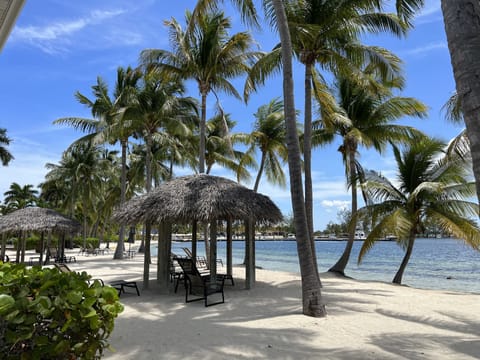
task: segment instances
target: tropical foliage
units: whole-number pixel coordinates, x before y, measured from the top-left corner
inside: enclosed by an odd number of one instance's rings
[[[364,74],[361,78],[349,77],[338,77],[336,84],[338,103],[324,110],[322,120],[315,125],[319,127],[316,134],[315,144],[321,144],[325,142],[331,142],[336,136],[340,137],[342,142],[338,150],[341,154],[345,169],[348,186],[351,188],[352,201],[351,206],[352,221],[349,230],[349,238],[344,252],[336,264],[332,266],[329,270],[343,274],[348,262],[353,244],[356,225],[356,214],[358,205],[357,192],[357,184],[364,174],[358,159],[359,147],[372,148],[381,153],[385,151],[389,142],[399,143],[413,141],[422,136],[421,132],[411,127],[395,124],[397,120],[405,116],[410,116],[424,118],[427,113],[427,107],[417,99],[407,97],[395,96],[394,91],[403,89],[403,78],[395,77],[388,81],[383,80],[378,74],[378,67],[368,67],[364,70]]]
[[[6,146],[10,145],[11,140],[7,135],[7,130],[3,128],[0,128],[0,162],[1,160],[3,166],[7,166],[10,161],[13,160],[13,155],[7,150]]]
[[[400,284],[414,247],[416,235],[422,233],[426,221],[434,221],[445,233],[450,233],[475,249],[480,250],[480,228],[476,220],[479,209],[478,204],[470,200],[475,194],[475,183],[472,179],[471,162],[454,152],[448,151],[444,142],[426,137],[402,148],[393,145],[394,153],[399,175],[394,183],[375,171],[366,172],[362,186],[367,198],[367,205],[359,211],[364,219],[371,219],[372,229],[358,254],[360,262],[379,238],[386,233],[393,234],[397,237],[397,241],[405,250],[405,256],[392,282]]]
[[[0,349],[3,359],[71,359],[75,358],[100,359],[109,345],[108,338],[114,327],[114,319],[124,310],[118,299],[117,290],[109,286],[104,286],[98,280],[94,281],[85,273],[63,273],[55,269],[35,267],[27,269],[23,264],[0,264],[0,328],[2,332],[0,339]]]

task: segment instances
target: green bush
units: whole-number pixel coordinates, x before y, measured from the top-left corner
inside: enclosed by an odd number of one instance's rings
[[[3,359],[100,359],[105,349],[109,347],[107,340],[114,327],[114,320],[123,309],[119,301],[117,290],[109,286],[102,286],[99,281],[92,281],[88,273],[63,273],[55,269],[35,267],[27,268],[21,264],[0,263],[0,353]]]

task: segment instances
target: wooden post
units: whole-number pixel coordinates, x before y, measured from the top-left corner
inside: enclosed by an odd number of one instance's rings
[[[168,292],[169,280],[169,269],[170,255],[168,250],[171,239],[171,224],[163,222],[158,226],[158,241],[157,264],[157,282],[159,286],[162,293]]]
[[[245,249],[246,253],[246,261],[245,265],[246,277],[245,288],[250,289],[254,287],[255,279],[255,273],[254,250],[254,238],[252,235],[253,222],[250,219],[245,221],[245,237],[246,245]]]
[[[232,220],[230,217],[227,221],[226,236],[227,234],[226,242],[227,240],[226,249],[226,261],[227,273],[228,275],[232,275],[232,257],[233,259],[232,252],[232,241],[233,243],[232,236]]]
[[[216,220],[212,220],[210,224],[210,253],[209,251],[210,257],[209,261],[210,267],[210,273],[211,283],[215,285],[216,279],[216,275],[217,271],[216,267],[217,251],[217,242],[216,238],[217,228],[217,224]]]
[[[193,221],[192,226],[192,250],[191,248],[192,256],[192,260],[196,262],[197,254],[197,221]]]

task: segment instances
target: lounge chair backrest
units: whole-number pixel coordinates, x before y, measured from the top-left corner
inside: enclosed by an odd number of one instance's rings
[[[71,272],[70,268],[65,264],[63,263],[55,263],[54,265],[60,272],[67,273]]]
[[[205,306],[209,306],[219,304],[224,302],[224,295],[223,291],[224,283],[224,277],[217,278],[216,282],[210,282],[208,275],[202,277],[195,265],[194,261],[190,258],[180,258],[176,257],[175,259],[182,269],[184,273],[186,290],[185,301],[188,302],[200,300],[204,299]],[[221,300],[212,303],[208,303],[207,297],[216,293],[221,293]],[[199,297],[198,299],[189,299],[189,295],[195,295]]]
[[[181,258],[177,257],[175,258],[174,258],[180,266],[185,274],[193,276],[196,276],[201,277],[200,273],[193,262],[191,258]]]

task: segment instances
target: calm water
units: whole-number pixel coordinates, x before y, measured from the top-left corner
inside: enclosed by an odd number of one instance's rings
[[[480,293],[480,252],[473,250],[460,241],[451,239],[416,239],[412,256],[403,276],[403,284],[415,287]],[[403,258],[403,250],[394,242],[378,242],[364,258],[361,264],[357,265],[357,256],[362,243],[355,242],[351,258],[346,274],[357,279],[391,282]],[[295,241],[256,241],[256,265],[266,269],[299,273],[298,259]],[[319,268],[321,272],[327,271],[338,259],[342,253],[346,243],[341,241],[317,241],[316,245]],[[244,241],[233,241],[233,264],[243,263],[244,251]],[[172,252],[179,254],[184,254],[182,247],[191,247],[191,242],[172,242]],[[226,259],[225,242],[218,242],[218,258]],[[198,242],[198,255],[204,254],[204,242]]]

